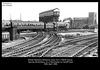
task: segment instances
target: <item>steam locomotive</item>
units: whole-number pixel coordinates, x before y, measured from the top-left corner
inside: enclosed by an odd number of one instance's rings
[[[11,23],[12,21],[12,26],[23,27],[21,28],[25,27],[28,28],[32,27],[32,29],[37,29],[46,30],[50,30],[63,29],[68,29],[69,28],[69,24],[66,22],[50,22],[46,23],[37,21],[22,21],[12,20]],[[11,26],[10,20],[9,22],[4,24],[4,28],[6,26]]]

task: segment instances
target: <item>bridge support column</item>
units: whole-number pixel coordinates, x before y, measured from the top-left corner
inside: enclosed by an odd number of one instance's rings
[[[11,27],[10,30],[10,40],[12,41],[17,39],[17,34],[18,36],[17,31],[17,27]]]
[[[20,36],[20,30],[17,30],[17,38],[21,37]]]

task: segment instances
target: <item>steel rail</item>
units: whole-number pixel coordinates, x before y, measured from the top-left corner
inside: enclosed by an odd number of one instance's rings
[[[67,43],[63,45],[63,44],[58,45],[53,48],[49,50],[48,49],[48,53],[53,49],[60,47],[65,47],[63,46],[69,45],[74,43],[78,41],[78,40],[74,40],[72,41],[68,40],[71,41]],[[83,40],[85,40],[84,38]],[[79,41],[80,41],[81,40],[79,40]],[[71,44],[69,44],[69,43],[70,43]]]
[[[47,51],[43,52],[44,53],[40,56],[38,57],[43,57],[47,54],[49,50],[53,49],[56,45],[57,44],[58,46],[59,44],[59,43],[61,40],[60,36],[58,42],[55,43],[55,45],[54,45],[46,50]]]
[[[57,42],[57,36],[55,40],[55,35],[51,38],[53,39],[50,39],[49,43],[47,42],[46,44],[42,45],[34,50],[34,51],[28,53],[26,56],[31,56],[31,53],[33,55],[38,53],[47,48],[51,46],[50,45],[54,43],[56,40]]]
[[[84,47],[84,48],[72,55],[72,57],[81,57],[79,56],[83,57],[85,52],[88,52],[98,47],[97,46],[98,41],[97,41],[95,42],[94,42]]]
[[[75,55],[77,52],[75,53],[74,50],[76,48],[76,49],[79,49],[77,50],[78,52],[81,51],[84,47],[85,46],[88,45],[88,43],[92,41],[95,42],[97,40],[97,38],[93,40],[90,40],[87,42],[77,45],[71,47],[72,48],[66,49],[65,50],[51,56],[51,57],[59,56],[61,54],[62,55],[64,54],[64,52],[66,53],[67,52],[68,53],[74,52]],[[72,57],[73,55],[70,56],[70,55],[66,56],[69,57],[69,56]],[[80,47],[81,46],[81,47]],[[79,51],[78,50],[79,50]],[[69,52],[68,51],[69,51]]]
[[[23,54],[25,52],[26,53],[28,51],[25,51],[26,50],[32,51],[31,50],[31,49],[35,49],[37,47],[43,44],[41,43],[42,44],[38,44],[34,46],[32,46],[24,50],[23,50],[22,51],[21,53]],[[16,54],[13,56],[18,56]],[[33,47],[34,47],[35,48],[33,48]],[[19,54],[20,56],[20,53]]]
[[[84,52],[83,54],[78,56],[73,56],[76,57],[84,57],[92,52],[92,51],[97,49],[99,47],[97,46],[95,47],[93,47],[93,48],[89,50]]]
[[[12,53],[16,53],[17,52],[22,50],[20,49],[24,49],[27,48],[31,45],[32,45],[36,44],[41,41],[45,36],[42,36],[41,38],[41,35],[39,41],[38,39],[34,42],[33,43],[34,39],[33,41],[31,39],[31,44],[29,40],[28,42],[28,45],[24,45],[23,47],[23,45],[19,48],[12,51],[10,54]],[[8,52],[8,54],[9,54],[9,53]],[[37,42],[37,43],[36,43],[36,42]]]
[[[33,46],[36,47],[32,50],[23,55],[19,56],[22,57],[24,57],[31,54],[32,53],[34,53],[32,52],[42,47],[44,44],[53,39],[53,37],[51,33],[47,41],[40,43],[36,45]]]
[[[60,44],[58,45],[53,48],[48,50],[48,54],[52,49],[55,49],[59,47],[64,47],[64,46],[72,44],[76,42],[77,41],[78,42],[84,40],[88,40],[88,38],[90,38],[91,40],[91,37],[86,38],[78,38],[80,39],[77,38],[76,40],[76,37],[74,41],[74,39],[72,40],[65,41],[68,43]],[[93,37],[95,38],[96,37],[92,36]]]
[[[46,46],[37,52],[33,54],[41,53],[41,55],[39,55],[38,57],[43,57],[48,52],[49,49],[54,48],[54,46],[55,46],[59,44],[59,41],[61,41],[61,39],[59,38],[57,40],[55,40],[55,43],[53,44],[52,45],[50,44],[50,45]],[[45,50],[44,52],[41,51]],[[45,49],[46,49],[46,50]],[[36,57],[37,57],[37,56]]]
[[[36,39],[39,35],[39,32],[35,37],[29,40],[23,42],[19,44],[15,45],[12,46],[3,50],[2,49],[2,54],[4,54],[8,52],[10,52],[15,49],[20,47],[22,44],[22,46],[28,43],[29,42],[30,42]]]

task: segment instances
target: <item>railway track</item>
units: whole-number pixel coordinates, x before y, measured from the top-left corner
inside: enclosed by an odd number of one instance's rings
[[[31,53],[45,44],[46,44],[53,39],[53,35],[51,33],[50,36],[49,36],[47,41],[41,43],[36,45],[35,44],[33,49],[32,47],[32,50],[31,50],[27,53],[20,56],[23,57],[30,54]]]
[[[7,57],[9,53],[9,55],[14,54],[20,52],[22,50],[29,48],[29,46],[38,44],[40,42],[44,39],[46,35],[41,33],[42,34],[40,34],[36,37],[33,39],[21,44],[17,45],[17,48],[15,45],[11,52],[9,49],[10,52],[6,54],[2,55],[5,56],[7,55]]]
[[[27,56],[32,57],[42,57],[47,51],[48,53],[48,50],[59,44],[59,43],[61,40],[61,38],[58,38],[54,41],[52,41],[56,43],[50,44],[49,44],[39,49],[32,54]]]
[[[79,45],[73,45],[69,47],[71,48],[67,49],[66,49],[56,54],[50,56],[53,57],[75,57],[73,56],[80,52],[82,52],[83,49],[85,49],[90,46],[90,43],[91,41],[89,41],[84,43],[83,43]],[[97,40],[96,38],[96,40],[92,40],[92,44],[94,42]]]
[[[78,37],[71,39],[68,40],[62,43],[61,44],[61,45],[65,45],[65,44],[70,42],[73,43],[75,41],[87,40],[88,38],[97,37],[99,36],[97,35],[88,35],[86,36]]]
[[[93,55],[95,55],[95,57],[98,57],[98,46],[94,47],[92,49],[89,50],[84,52],[83,54],[76,57],[94,57]],[[90,55],[90,56],[89,55]],[[92,56],[91,56],[92,55]]]
[[[54,33],[51,38],[47,41],[37,46],[35,47],[37,48],[35,48],[31,51],[28,53],[24,55],[24,57],[27,56],[29,57],[32,53],[32,56],[34,52],[35,53],[39,51],[40,51],[45,48],[51,44],[55,41],[56,41],[56,35]],[[45,45],[46,45],[46,46],[45,47]],[[23,56],[22,55],[22,57],[23,57]]]
[[[73,57],[83,57],[88,53],[97,48],[98,48],[97,43],[98,45],[98,41],[94,42],[90,44],[85,47],[80,51],[74,54]]]
[[[66,41],[66,43],[63,44],[60,44],[60,45],[56,46],[55,47],[48,50],[48,52],[44,54],[43,57],[51,57],[51,53],[53,49],[60,48],[60,47],[67,47],[67,49],[73,47],[76,45],[76,46],[79,46],[77,44],[78,43],[79,45],[81,45],[81,43],[83,42],[84,43],[88,42],[89,39],[93,39],[93,38],[96,38],[97,39],[97,37],[96,36],[93,37],[92,35],[92,38],[91,37],[87,37],[87,38],[76,39],[75,40],[73,39],[73,40]],[[64,50],[61,50],[60,52],[63,52]],[[59,51],[58,52],[56,52],[58,55]],[[82,42],[79,44],[79,42]],[[88,40],[86,41],[86,40]],[[83,41],[84,40],[84,41]],[[90,41],[91,41],[91,40]],[[74,45],[74,46],[73,45]],[[55,54],[54,55],[55,55]]]
[[[52,39],[51,39],[44,44],[32,51],[23,56],[24,57],[38,57],[42,55],[42,52],[43,54],[46,50],[54,45],[58,45],[56,44],[59,43],[61,41],[61,37],[60,39],[57,35],[54,34]]]
[[[38,47],[40,46],[46,42],[43,42],[44,43],[37,44],[35,45],[31,44],[26,47],[22,47],[22,48],[18,50],[13,50],[15,51],[11,53],[4,56],[8,57],[14,57],[21,56],[28,52],[35,50],[36,48],[40,48]],[[48,42],[45,43],[47,44],[51,41],[51,40]],[[44,35],[46,35],[45,33]],[[51,34],[50,36],[52,36]],[[40,41],[39,40],[39,42],[40,42]]]
[[[32,41],[38,38],[40,34],[39,33],[30,40],[28,40],[19,44],[12,46],[9,48],[4,49],[2,50],[2,54],[4,54],[10,52],[11,52],[16,49],[22,46],[24,46],[30,42],[34,42]]]
[[[79,56],[79,53],[83,51],[83,47],[84,49],[86,48],[92,43],[96,41],[97,41],[98,38],[97,35],[91,35],[83,37],[80,37],[68,40],[62,43],[60,43],[61,39],[59,36],[54,33],[50,33],[49,37],[47,38],[49,39],[43,42],[41,42],[46,36],[46,34],[44,34],[40,33],[40,34],[33,38],[33,40],[29,40],[28,42],[15,46],[11,47],[8,49],[8,48],[2,51],[3,55],[3,57],[76,57],[76,55]],[[66,48],[62,50],[57,52],[56,50],[56,52],[52,54],[52,50],[57,48],[61,48],[59,47],[66,47]],[[80,54],[83,55],[83,53]]]
[[[59,45],[57,45],[53,46],[45,51],[40,57],[45,57],[45,55],[49,53],[52,49],[59,47],[64,46],[65,44],[64,42],[64,45],[63,44],[63,43],[60,44],[59,42]],[[69,41],[72,43],[74,43],[74,41],[70,39],[71,40],[66,41],[67,43],[68,46]],[[83,39],[84,38],[79,37],[79,39],[77,38],[75,38],[75,41]],[[90,36],[90,35],[89,34],[89,36]]]

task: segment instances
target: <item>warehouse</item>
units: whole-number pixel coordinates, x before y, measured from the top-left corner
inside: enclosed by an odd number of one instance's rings
[[[95,12],[89,12],[89,16],[87,17],[75,17],[73,18],[71,28],[74,29],[92,29],[97,28],[97,16]]]
[[[86,17],[84,18],[73,18],[72,24],[73,22],[72,27],[73,28],[79,28],[80,29],[87,25],[88,25],[88,18]]]

